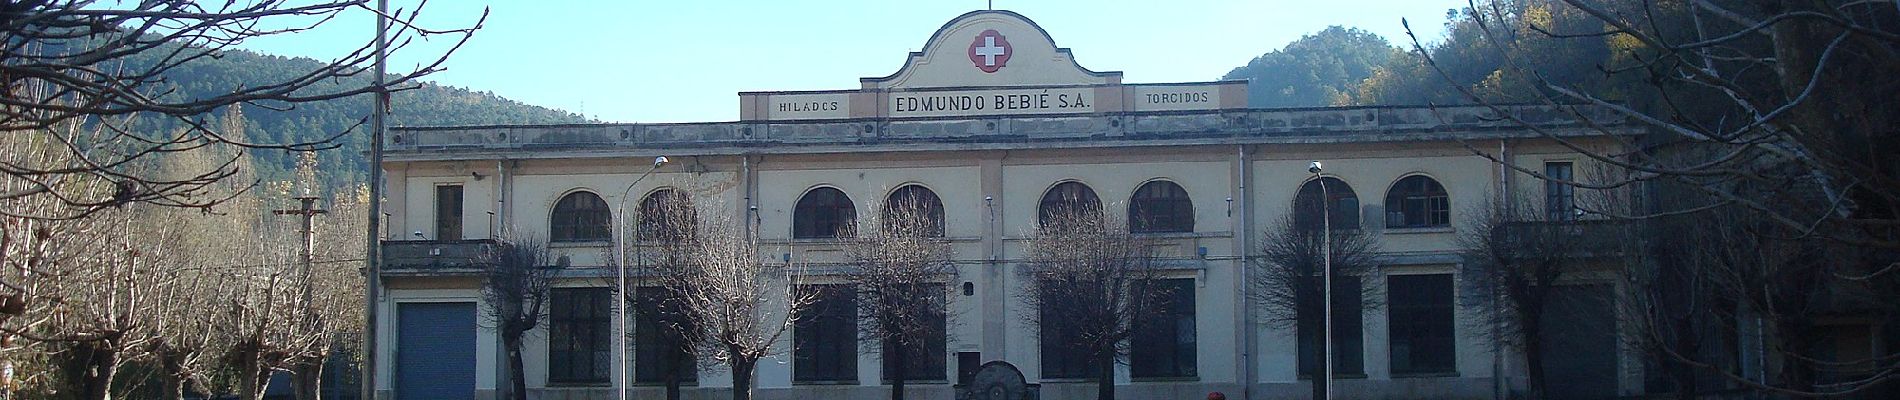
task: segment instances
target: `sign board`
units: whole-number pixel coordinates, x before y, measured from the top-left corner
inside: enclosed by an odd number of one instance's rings
[[[1134,86],[1131,102],[1135,111],[1183,110],[1203,110],[1220,108],[1222,86],[1215,84],[1200,84],[1196,85],[1146,85]]]
[[[766,119],[775,120],[834,119],[850,117],[850,96],[846,93],[813,93],[809,94],[782,94],[769,96],[765,108]]]
[[[885,112],[888,117],[975,116],[1030,114],[1086,113],[1095,111],[1094,89],[1090,87],[1075,87],[1071,88],[1042,88],[975,90],[925,91],[910,91],[888,92]]]

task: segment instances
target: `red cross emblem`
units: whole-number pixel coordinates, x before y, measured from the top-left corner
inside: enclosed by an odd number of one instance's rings
[[[976,67],[986,73],[993,73],[1005,66],[1013,51],[1005,37],[995,30],[991,29],[982,32],[976,36],[968,50],[968,55]]]

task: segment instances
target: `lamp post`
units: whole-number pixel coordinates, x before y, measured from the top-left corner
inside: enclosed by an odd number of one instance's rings
[[[1321,189],[1320,201],[1322,214],[1322,285],[1319,299],[1322,303],[1323,347],[1324,351],[1322,362],[1324,375],[1315,380],[1315,384],[1323,384],[1322,399],[1331,400],[1334,361],[1332,341],[1332,328],[1331,281],[1332,277],[1330,243],[1330,197],[1322,176],[1322,164],[1318,161],[1314,161],[1309,164],[1308,169]]]
[[[616,387],[617,399],[626,400],[629,377],[626,336],[627,331],[626,294],[626,267],[627,253],[626,238],[628,234],[626,221],[631,217],[623,211],[626,201],[635,186],[669,161],[666,156],[659,156],[654,159],[651,168],[640,175],[625,188],[616,205],[615,216],[612,220],[616,226],[614,236],[616,261],[615,259],[619,301],[619,307],[617,307],[618,329],[615,335],[615,343],[616,365],[622,369],[619,378],[620,384]]]

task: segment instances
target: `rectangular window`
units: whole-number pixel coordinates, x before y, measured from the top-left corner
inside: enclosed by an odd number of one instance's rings
[[[855,382],[857,369],[858,326],[855,288],[850,285],[804,285],[795,289],[816,295],[814,303],[803,309],[798,310],[793,327],[794,355],[794,382]]]
[[[558,288],[551,291],[550,306],[548,381],[552,383],[577,384],[608,384],[612,357],[610,341],[611,309],[609,301],[609,290],[605,288]]]
[[[463,189],[462,185],[442,185],[436,186],[435,229],[435,240],[462,240]]]
[[[1040,309],[1038,322],[1041,372],[1044,378],[1075,379],[1092,377],[1094,373],[1086,349],[1079,346],[1081,333],[1072,320],[1059,313],[1053,311],[1052,302],[1061,300],[1044,300]],[[1062,294],[1049,292],[1041,293],[1041,299],[1063,299]]]
[[[1150,312],[1145,314],[1131,340],[1130,359],[1132,377],[1139,378],[1172,377],[1192,377],[1197,375],[1197,339],[1195,323],[1195,294],[1194,279],[1163,279],[1156,288],[1164,293],[1160,296],[1164,302]]]
[[[1363,355],[1361,281],[1357,276],[1334,276],[1332,296],[1334,372],[1334,377],[1347,377],[1364,376]],[[1298,339],[1298,369],[1300,376],[1308,378],[1320,375],[1322,354],[1320,350],[1323,327],[1322,311],[1319,289],[1322,279],[1318,277],[1309,277],[1306,284],[1301,285],[1298,291],[1297,329]]]
[[[686,332],[690,329],[673,292],[660,287],[637,287],[635,291],[633,322],[634,336],[634,382],[640,384],[664,384],[671,378],[683,382],[697,382],[696,362],[692,350],[683,338],[682,332]]]
[[[1547,162],[1544,169],[1544,173],[1547,178],[1545,188],[1547,221],[1571,221],[1576,219],[1576,208],[1574,198],[1574,186],[1560,182],[1573,180],[1573,164],[1569,162]]]
[[[904,373],[906,381],[942,381],[946,379],[947,333],[947,320],[944,305],[944,295],[947,289],[942,284],[927,284],[913,290],[914,295],[926,297],[935,301],[935,306],[923,311],[919,316],[925,323],[919,339],[909,350],[906,357],[901,357],[904,361]],[[883,357],[883,379],[888,382],[892,378],[896,368],[897,357]],[[886,354],[895,354],[900,350],[886,343],[882,350]]]
[[[1453,299],[1452,274],[1431,274],[1427,275],[1393,275],[1388,277],[1390,352],[1391,371],[1395,374],[1430,374],[1455,372],[1455,344],[1453,328]]]
[[[1387,223],[1393,227],[1423,227],[1446,226],[1450,224],[1448,196],[1436,195],[1438,196],[1409,196],[1402,199],[1402,209],[1397,211],[1388,211],[1388,218],[1397,221]]]

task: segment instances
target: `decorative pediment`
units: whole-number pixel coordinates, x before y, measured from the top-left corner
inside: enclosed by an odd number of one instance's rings
[[[865,118],[911,118],[990,117],[1013,115],[1071,115],[1116,112],[1191,111],[1246,108],[1246,81],[1230,81],[1123,85],[1121,72],[1096,72],[1080,66],[1066,48],[1057,47],[1047,32],[1023,16],[1009,11],[984,10],[962,14],[939,28],[926,42],[921,52],[911,52],[897,72],[885,77],[861,78],[861,88],[852,90],[740,93],[740,121],[778,121]]]
[[[946,23],[931,36],[921,51],[910,53],[898,71],[889,76],[861,79],[862,89],[901,89],[947,87],[1090,85],[1118,84],[1121,80],[1121,72],[1096,72],[1080,66],[1073,58],[1069,49],[1058,47],[1048,33],[1027,18],[1010,11],[982,10],[964,14]]]

